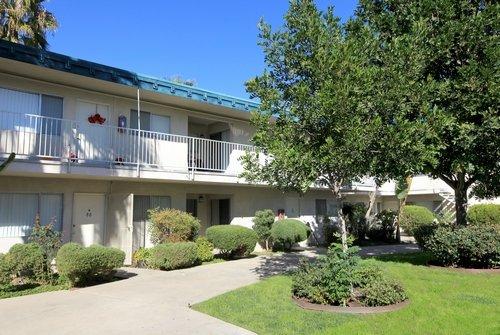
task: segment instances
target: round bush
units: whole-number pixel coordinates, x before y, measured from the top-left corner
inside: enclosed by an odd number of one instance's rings
[[[403,288],[400,283],[392,279],[384,278],[377,280],[373,281],[364,287],[360,289],[360,294],[359,301],[365,306],[382,306],[394,304],[406,300],[407,296]]]
[[[415,229],[420,226],[425,225],[429,225],[433,224],[435,217],[434,213],[425,207],[412,205],[408,205],[403,207],[401,215],[400,225],[406,233],[413,236]]]
[[[414,228],[413,235],[416,241],[420,248],[421,248],[426,251],[426,243],[429,239],[434,233],[439,226],[438,224],[432,223],[434,224],[426,225],[422,225],[418,227]]]
[[[12,266],[9,260],[7,255],[3,254],[0,254],[0,285],[9,284],[12,280],[13,271]]]
[[[175,209],[165,209],[161,210],[157,209],[149,210],[149,220],[148,229],[150,233],[152,244],[158,244],[172,242],[179,242],[194,241],[198,235],[200,227],[200,221],[188,213]]]
[[[372,241],[391,242],[395,241],[395,222],[396,212],[389,210],[385,210],[376,214],[374,221],[368,230],[367,235]]]
[[[139,248],[133,253],[132,260],[132,265],[138,267],[147,267],[147,261],[150,255],[150,250],[152,249],[146,248]]]
[[[27,243],[25,244],[16,244],[11,247],[8,253],[5,257],[14,276],[35,279],[44,275],[45,257],[42,249],[38,244],[32,243]]]
[[[425,249],[430,252],[433,260],[439,264],[446,266],[454,266],[476,268],[487,268],[500,266],[500,234],[499,230],[491,226],[470,226],[453,229],[452,227],[438,227],[429,239],[425,243]]]
[[[224,257],[245,256],[250,254],[255,248],[258,238],[257,234],[252,229],[236,225],[218,225],[207,228],[206,237],[219,251]]]
[[[493,225],[500,226],[500,204],[479,204],[471,206],[468,210],[467,215],[467,220],[470,225]]]
[[[122,266],[125,258],[125,253],[119,249],[97,245],[93,245],[87,248],[75,243],[67,243],[60,248],[56,257],[56,263],[59,274],[69,280],[72,285],[80,285],[102,280],[109,280],[115,272],[116,269]]]
[[[214,257],[213,250],[214,247],[212,243],[205,237],[200,237],[196,240],[197,250],[198,260],[201,262],[207,262],[212,261]]]
[[[294,243],[298,243],[307,239],[310,231],[306,225],[302,222],[298,220],[294,219],[283,219],[275,222],[271,229],[271,236],[276,247],[289,251]]]
[[[166,243],[158,245],[150,249],[150,255],[147,261],[148,267],[155,269],[168,270],[191,267],[198,263],[198,249],[196,243],[192,242],[179,242],[177,243]]]

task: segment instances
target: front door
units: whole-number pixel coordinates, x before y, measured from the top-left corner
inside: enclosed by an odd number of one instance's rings
[[[78,138],[76,141],[77,150],[76,151],[78,158],[82,160],[93,161],[109,161],[112,157],[110,156],[111,150],[111,137],[113,134],[111,128],[107,127],[110,123],[109,107],[106,105],[81,101],[77,101],[77,120],[78,124],[77,133]],[[89,117],[97,115],[98,114],[107,120],[102,125],[89,122]]]
[[[102,244],[103,242],[105,218],[105,209],[106,199],[104,194],[74,193],[73,212],[73,218],[72,235],[71,240],[84,246],[88,246],[94,244]]]
[[[219,224],[230,224],[230,199],[220,199],[219,202]]]

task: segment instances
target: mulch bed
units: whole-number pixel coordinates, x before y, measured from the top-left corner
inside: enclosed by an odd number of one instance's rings
[[[295,304],[304,309],[318,311],[322,311],[334,313],[361,314],[372,314],[390,312],[399,310],[409,305],[410,301],[406,300],[402,302],[390,305],[373,307],[359,306],[349,306],[345,307],[341,306],[324,305],[312,303],[302,298],[291,297]]]

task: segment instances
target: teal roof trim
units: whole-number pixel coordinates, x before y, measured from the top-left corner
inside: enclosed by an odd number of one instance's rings
[[[0,57],[27,63],[47,68],[83,76],[116,83],[123,85],[137,87],[143,90],[179,97],[191,100],[225,107],[245,111],[251,111],[256,109],[260,106],[256,102],[227,95],[195,87],[175,83],[167,80],[139,74],[129,71],[68,56],[2,40],[0,40]]]

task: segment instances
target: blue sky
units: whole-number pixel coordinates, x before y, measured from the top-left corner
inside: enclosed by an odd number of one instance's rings
[[[60,24],[59,29],[53,36],[49,36],[50,50],[56,52],[161,78],[179,75],[187,79],[195,79],[199,87],[247,99],[244,84],[246,80],[262,72],[264,67],[262,50],[257,46],[258,22],[261,16],[275,28],[283,24],[283,15],[288,7],[288,0],[167,0],[145,0],[141,1],[123,0],[87,0],[83,1],[51,0],[47,4],[47,8],[55,14]],[[329,5],[334,5],[336,14],[345,20],[353,14],[357,1],[353,0],[317,0],[318,7],[324,9]]]

